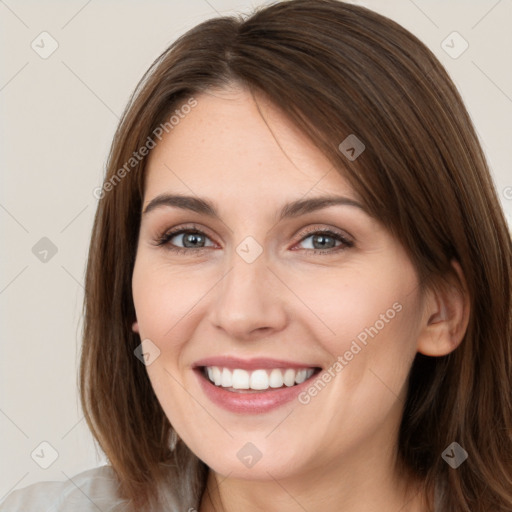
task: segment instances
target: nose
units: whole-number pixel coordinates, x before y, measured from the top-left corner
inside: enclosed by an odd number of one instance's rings
[[[286,326],[288,317],[285,302],[285,287],[275,274],[274,270],[270,268],[263,252],[255,261],[248,263],[234,251],[229,269],[220,282],[216,285],[211,307],[210,320],[217,329],[222,329],[231,338],[241,340],[255,339],[262,336],[268,336],[274,332],[280,331]]]

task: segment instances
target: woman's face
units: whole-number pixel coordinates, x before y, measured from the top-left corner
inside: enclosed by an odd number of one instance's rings
[[[197,103],[151,152],[148,163],[142,219],[132,286],[137,319],[134,325],[148,354],[146,369],[157,397],[175,430],[192,451],[217,473],[245,479],[279,479],[339,466],[364,471],[391,461],[405,396],[407,375],[417,350],[417,339],[424,313],[417,275],[404,249],[381,224],[366,213],[359,198],[326,158],[271,104],[258,100],[266,124],[249,93],[237,88],[195,96]],[[319,198],[340,197],[340,203],[320,204]]]

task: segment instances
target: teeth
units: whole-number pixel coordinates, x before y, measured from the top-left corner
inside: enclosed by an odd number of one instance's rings
[[[221,381],[222,379],[221,375],[221,371],[218,367],[214,367],[212,368],[213,380],[209,375],[210,380],[214,382],[214,384],[218,386],[221,385]],[[208,368],[209,370],[210,368],[210,367]]]
[[[232,387],[236,389],[249,389],[250,385],[250,377],[249,373],[245,370],[241,369],[235,369],[232,374]]]
[[[232,372],[226,368],[223,368],[222,371],[221,380],[221,384],[219,384],[223,387],[232,387]]]
[[[291,368],[282,370],[277,368],[271,370],[259,369],[251,372],[243,369],[237,369],[231,370],[227,368],[214,367],[206,367],[206,374],[209,380],[217,386],[225,388],[241,389],[264,390],[271,388],[280,388],[284,386],[289,387],[302,383],[313,375],[315,369],[311,368],[305,368],[297,370]]]
[[[251,373],[250,378],[250,389],[259,390],[263,390],[268,389],[269,385],[269,377],[265,370],[256,370]]]
[[[279,388],[283,386],[284,384],[283,375],[280,369],[273,369],[270,374],[269,382],[269,386],[273,388]]]
[[[287,369],[284,374],[284,384],[289,387],[293,386],[295,383],[295,377],[297,372],[295,370],[291,369]]]
[[[295,383],[299,384],[305,381],[306,379],[306,372],[307,370],[302,369],[297,372],[295,376]]]

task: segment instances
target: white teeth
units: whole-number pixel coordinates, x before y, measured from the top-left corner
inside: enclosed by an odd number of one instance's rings
[[[283,381],[284,379],[284,384],[289,387],[294,386],[295,382],[296,371],[292,369],[285,370]]]
[[[277,369],[273,369],[270,374],[269,383],[270,387],[275,388],[279,388],[283,386],[284,385],[283,376],[281,370]]]
[[[305,381],[306,379],[306,370],[302,369],[297,372],[295,378],[295,383],[299,384]]]
[[[232,387],[232,372],[226,368],[223,368],[222,372],[221,381],[221,386],[224,387]]]
[[[212,367],[213,379],[209,376],[210,379],[215,385],[220,386],[221,384],[222,379],[221,374],[222,374],[221,370],[217,367]],[[210,368],[209,366],[208,369]]]
[[[269,378],[265,370],[256,370],[251,373],[250,380],[250,388],[256,390],[261,390],[268,389],[269,385]]]
[[[250,377],[249,373],[245,370],[241,369],[234,369],[232,375],[232,387],[236,389],[249,389]]]
[[[311,368],[305,368],[297,370],[291,368],[283,370],[277,368],[269,370],[262,369],[258,369],[251,372],[243,369],[231,369],[212,366],[214,367],[206,367],[206,372],[208,379],[216,385],[224,388],[262,390],[270,388],[280,388],[284,386],[289,387],[302,383],[313,375],[315,369]]]
[[[295,384],[299,384],[310,378],[313,374],[314,373],[314,369],[309,368],[311,369],[303,369],[298,371],[296,376],[295,379]]]

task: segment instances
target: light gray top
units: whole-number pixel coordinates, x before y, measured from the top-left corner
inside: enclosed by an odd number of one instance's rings
[[[120,512],[126,504],[126,500],[120,500],[117,494],[118,485],[112,466],[102,466],[84,471],[64,481],[49,481],[37,482],[12,492],[0,502],[0,512],[68,512],[72,511],[83,512]]]

